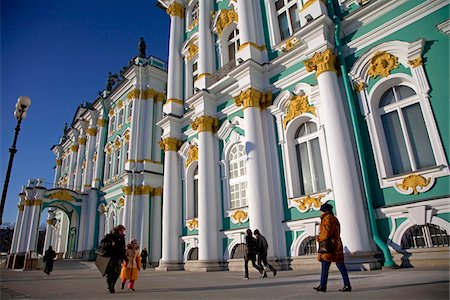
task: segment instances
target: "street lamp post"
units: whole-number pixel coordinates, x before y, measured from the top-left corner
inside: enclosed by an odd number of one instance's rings
[[[12,146],[13,147],[9,148],[10,156],[6,174],[5,182],[4,183],[0,206],[0,225],[3,224],[2,219],[6,198],[9,182],[13,161],[15,153],[17,152],[16,145],[18,134],[20,130],[21,121],[26,117],[26,113],[31,103],[30,97],[24,96],[20,96],[16,104],[16,109],[14,115],[17,120],[17,124],[15,129],[15,133]]]

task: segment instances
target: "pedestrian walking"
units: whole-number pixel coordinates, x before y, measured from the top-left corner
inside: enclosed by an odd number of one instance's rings
[[[56,252],[52,249],[52,246],[49,246],[44,255],[43,260],[45,263],[44,273],[45,273],[49,276],[53,269],[54,260],[56,256]]]
[[[349,279],[347,270],[344,261],[343,247],[340,235],[340,224],[338,220],[334,215],[332,211],[333,207],[332,205],[325,203],[320,207],[321,215],[321,221],[319,234],[316,238],[316,240],[319,244],[318,259],[321,263],[322,267],[320,285],[313,288],[317,291],[326,292],[328,275],[331,262],[335,262],[343,278],[344,286],[340,291],[345,292],[349,292],[352,290]]]
[[[258,251],[258,263],[259,267],[263,269],[263,273],[262,277],[267,279],[267,266],[273,273],[274,277],[276,276],[277,272],[277,271],[272,265],[267,262],[267,256],[268,244],[266,238],[262,235],[260,233],[258,229],[255,229],[254,234],[256,238],[257,247]]]
[[[111,293],[115,293],[115,283],[116,283],[120,273],[122,261],[126,258],[125,249],[125,234],[124,236],[125,228],[123,225],[119,225],[114,227],[111,233],[107,234],[101,241],[99,249],[102,254],[102,256],[110,258],[108,265],[105,272],[107,280],[108,291]]]
[[[249,279],[248,266],[248,262],[250,261],[252,262],[252,266],[259,271],[262,276],[263,272],[263,268],[257,265],[256,262],[257,247],[256,240],[253,236],[252,233],[251,229],[247,229],[246,234],[247,234],[245,238],[246,244],[246,251],[244,257],[244,262],[245,274],[243,279],[247,280]]]
[[[128,289],[134,291],[135,291],[134,286],[135,282],[138,278],[138,273],[141,267],[141,258],[139,252],[139,247],[136,239],[133,239],[127,246],[126,253],[126,257],[123,264],[120,276],[121,280],[121,289],[124,289],[127,280],[129,280]]]
[[[142,267],[145,271],[147,262],[148,255],[147,248],[144,247],[140,254],[141,258]]]

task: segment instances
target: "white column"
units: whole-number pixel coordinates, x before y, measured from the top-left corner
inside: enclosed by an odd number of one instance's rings
[[[62,158],[59,154],[56,160],[56,164],[55,173],[53,184],[53,188],[58,188],[58,182],[60,178],[61,174],[62,164]]]
[[[104,158],[105,154],[103,147],[104,147],[103,141],[104,141],[106,133],[105,131],[106,121],[103,119],[99,119],[97,123],[98,126],[97,131],[99,136],[99,140],[96,159],[94,172],[95,172],[94,178],[91,186],[98,189],[100,186],[100,181],[101,175],[104,170],[102,168],[102,162]]]
[[[181,201],[181,178],[179,157],[178,156],[177,151],[182,142],[175,138],[165,138],[162,142],[165,150],[164,173],[164,192],[163,214],[162,237],[162,256],[160,265],[166,263],[177,263],[180,261],[181,247],[180,239],[182,226]]]
[[[153,113],[154,107],[154,99],[156,92],[152,90],[146,92],[148,97],[146,102],[145,113],[145,118],[143,136],[142,142],[143,146],[143,157],[144,163],[152,161],[152,157],[153,145],[152,146],[153,139],[153,133],[154,121],[153,117],[154,111]]]
[[[82,166],[84,162],[86,149],[86,137],[85,135],[81,135],[78,139],[79,146],[77,158],[77,170],[75,178],[75,185],[74,190],[78,192],[81,192],[82,174]],[[87,162],[84,167],[86,168],[87,166]],[[86,172],[86,169],[84,169],[84,172]]]
[[[263,27],[261,13],[260,0],[248,0],[244,1],[237,1],[238,7],[238,18],[239,28],[240,48],[235,57],[245,60],[252,59],[261,64],[268,61],[264,38],[262,29]]]
[[[149,226],[150,210],[149,212],[150,206],[150,194],[151,190],[150,186],[144,186],[143,189],[140,201],[140,210],[139,212],[140,216],[139,220],[140,222],[139,227],[139,231],[137,237],[140,242],[140,247],[141,249],[145,248],[149,249]]]
[[[43,250],[42,254],[44,255],[49,246],[52,246],[52,239],[53,235],[52,220],[53,219],[55,215],[53,211],[50,208],[48,211],[46,223],[46,232],[45,237]]]
[[[87,240],[85,245],[84,250],[91,250],[96,246],[95,243],[95,236],[96,220],[98,212],[97,209],[98,198],[97,194],[97,190],[91,188],[88,192],[88,208],[86,218],[86,228],[88,228],[87,233]],[[100,231],[98,235],[101,235]]]
[[[161,229],[162,221],[161,216],[162,210],[161,212],[162,207],[161,202],[162,189],[163,188],[159,187],[154,189],[152,194],[151,209],[151,222],[150,229],[151,227],[150,243],[150,247],[148,248],[150,252],[151,262],[154,263],[158,263],[161,258]]]
[[[35,252],[37,249],[37,239],[39,232],[39,227],[40,215],[41,211],[42,199],[36,199],[33,204],[34,205],[29,207],[32,208],[31,216],[29,233],[29,237],[26,250],[27,252],[31,251]]]
[[[210,26],[211,21],[212,1],[208,0],[199,0],[199,56],[198,67],[199,73],[197,81],[193,84],[197,87],[201,89],[206,87],[206,76],[212,74],[214,71],[214,52],[213,52],[215,48],[212,42],[212,32]]]
[[[218,162],[215,160],[214,133],[218,128],[218,119],[208,116],[197,117],[192,126],[194,130],[198,130],[199,145],[198,146],[198,172],[199,180],[198,203],[199,239],[199,260],[218,261],[220,257],[219,242],[219,222],[217,221],[219,217],[218,200],[216,196],[217,183],[215,173],[217,172]]]
[[[369,229],[366,218],[366,214],[360,181],[356,155],[355,156],[350,128],[346,119],[346,114],[343,103],[342,94],[338,82],[337,72],[335,68],[336,57],[330,49],[328,49],[322,53],[318,52],[309,60],[305,62],[308,71],[316,71],[320,94],[321,104],[319,109],[320,117],[324,124],[327,143],[330,168],[333,184],[333,191],[335,199],[336,210],[341,226],[341,236],[344,246],[350,253],[361,252],[368,252],[373,251],[370,240]]]
[[[18,210],[15,223],[13,237],[11,245],[10,253],[13,254],[19,252],[19,243],[21,228],[22,219],[23,217],[24,205],[19,200],[18,209]],[[20,195],[19,198],[20,200]]]
[[[71,146],[70,161],[69,171],[68,176],[67,188],[73,190],[75,190],[75,173],[77,166],[77,156],[79,148],[79,144],[75,144]],[[77,173],[81,172],[81,170],[77,170]]]
[[[143,113],[146,113],[143,109],[142,90],[140,89],[136,89],[137,93],[133,93],[134,98],[130,100],[133,101],[133,108],[130,126],[130,141],[129,156],[128,161],[129,161],[127,169],[132,169],[136,170],[137,160],[143,159],[140,157],[141,153],[140,148],[142,148],[142,145],[140,137],[140,126],[144,126],[141,123],[141,118],[143,118]]]
[[[162,131],[161,127],[157,126],[155,126],[153,140],[153,147],[152,160],[156,162],[161,162],[161,150],[159,144],[159,143],[161,139]],[[165,95],[159,92],[156,96],[156,101],[154,107],[155,107],[154,112],[154,116],[155,124],[159,122],[162,118],[162,106]]]
[[[87,129],[87,153],[86,164],[83,177],[82,189],[82,193],[91,188],[92,183],[92,178],[93,174],[92,170],[94,162],[93,160],[95,151],[97,131],[95,127],[91,127]]]
[[[18,238],[18,253],[22,253],[26,252],[28,240],[30,224],[32,209],[33,207],[28,204],[30,200],[26,199],[24,202],[24,206],[23,215],[20,226],[20,234]]]
[[[180,116],[182,116],[184,112],[183,103],[183,65],[181,52],[181,48],[184,37],[184,26],[183,22],[184,14],[184,6],[175,1],[168,7],[167,12],[170,16],[171,21],[170,24],[169,49],[168,74],[167,89],[167,101],[163,108],[165,113]]]
[[[84,242],[86,233],[86,229],[89,229],[89,227],[86,227],[86,219],[88,207],[88,200],[84,196],[82,200],[81,210],[80,221],[80,225],[78,229],[78,233],[77,252],[81,254],[84,249]]]
[[[269,247],[274,244],[272,223],[270,198],[268,177],[267,170],[267,162],[265,150],[265,142],[261,117],[261,102],[264,97],[261,92],[252,88],[248,88],[245,92],[242,92],[236,101],[237,106],[243,105],[244,118],[245,122],[245,135],[247,159],[247,189],[250,229],[254,230],[257,229],[265,236],[269,245],[268,254],[269,257],[274,255],[273,247]]]

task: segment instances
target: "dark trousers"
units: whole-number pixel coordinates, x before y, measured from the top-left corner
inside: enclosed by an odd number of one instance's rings
[[[142,266],[144,270],[146,269],[147,259],[145,258],[146,259],[142,259],[141,264],[142,262]]]
[[[273,272],[275,273],[276,272],[274,267],[270,264],[267,261],[267,253],[259,253],[258,256],[258,264],[263,270],[267,270],[267,267]]]
[[[331,262],[325,261],[321,261],[322,265],[321,277],[320,286],[326,288],[327,286],[327,282],[329,271],[330,265],[331,267]],[[344,262],[336,262],[336,265],[340,272],[342,276],[344,283],[345,286],[350,286],[350,283],[347,270],[345,266]]]
[[[117,281],[117,280],[119,277],[121,269],[121,260],[113,260],[111,259],[106,270],[106,277],[109,290],[110,289],[114,289],[114,286]]]
[[[248,277],[248,262],[250,261],[252,262],[252,266],[256,269],[262,274],[264,269],[256,264],[256,259],[255,254],[251,254],[249,255],[245,255],[244,260],[245,276]]]

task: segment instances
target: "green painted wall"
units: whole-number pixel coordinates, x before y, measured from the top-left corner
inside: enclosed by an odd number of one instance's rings
[[[397,229],[403,222],[404,222],[408,219],[405,217],[401,218],[399,218],[395,219],[395,224]]]
[[[389,218],[383,218],[381,219],[377,219],[376,222],[379,236],[383,241],[387,241],[392,228],[391,223]]]
[[[437,214],[437,218],[438,217],[442,219],[448,221],[446,222],[450,222],[450,213],[439,213],[441,214]]]

